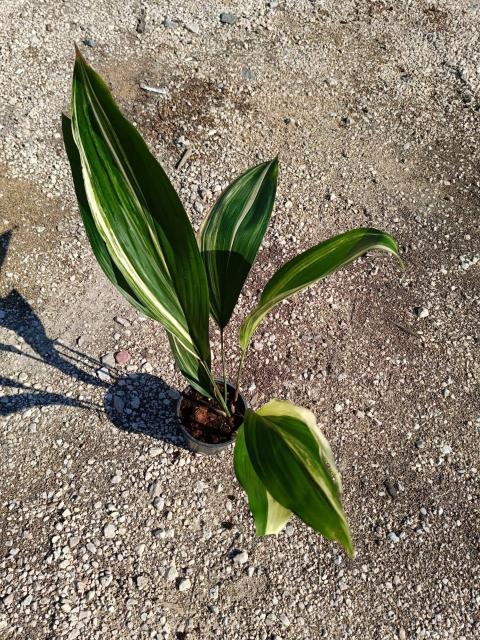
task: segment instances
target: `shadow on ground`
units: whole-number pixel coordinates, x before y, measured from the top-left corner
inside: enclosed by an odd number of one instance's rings
[[[40,319],[28,302],[17,290],[13,289],[0,300],[0,326],[15,332],[20,345],[27,345],[33,353],[28,353],[19,346],[0,342],[0,352],[10,352],[29,360],[33,360],[54,368],[80,382],[106,389],[103,405],[57,393],[51,389],[45,390],[33,389],[21,379],[17,380],[0,375],[0,386],[12,392],[0,396],[0,416],[4,416],[31,408],[55,405],[78,407],[93,410],[103,409],[113,425],[122,430],[134,433],[144,433],[150,437],[183,447],[183,441],[177,429],[175,407],[178,392],[172,389],[161,379],[145,373],[135,373],[119,376],[115,369],[110,369],[111,383],[100,380],[96,375],[96,370],[105,367],[100,361],[59,341],[49,338]],[[12,234],[12,230],[0,235],[0,271],[5,260]]]
[[[110,421],[118,428],[127,432],[142,433],[150,437],[178,446],[184,447],[184,442],[177,425],[176,408],[179,393],[164,382],[161,378],[145,373],[134,373],[117,379],[110,387],[105,396],[104,405],[105,412]]]

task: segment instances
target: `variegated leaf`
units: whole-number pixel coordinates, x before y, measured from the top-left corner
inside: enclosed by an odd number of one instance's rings
[[[96,257],[101,250],[104,271],[107,252],[116,274],[120,272],[128,299],[146,314],[162,323],[169,333],[173,335],[178,346],[200,362],[200,370],[207,372],[210,380],[210,350],[208,332],[209,297],[206,274],[190,222],[171,183],[137,131],[120,112],[104,82],[78,53],[75,65],[72,89],[72,133],[79,154],[82,171],[83,188],[90,214],[86,227],[90,222],[89,240],[97,246]],[[210,382],[205,392],[211,394]]]
[[[242,288],[257,254],[269,222],[275,198],[278,169],[278,160],[274,159],[251,168],[234,180],[221,195],[206,218],[199,233],[201,251],[209,280],[211,313],[221,330],[228,324]]]
[[[270,311],[278,304],[304,288],[347,265],[368,251],[376,249],[392,253],[398,256],[398,247],[393,237],[386,233],[371,228],[362,228],[353,230],[333,237],[311,248],[295,257],[280,268],[268,282],[263,291],[257,306],[243,321],[240,332],[240,342],[242,349],[246,349],[256,329]]]
[[[341,543],[349,555],[353,556],[353,546],[349,529],[341,502],[341,487],[338,473],[328,444],[318,428],[314,415],[309,411],[286,401],[273,400],[255,412],[247,410],[243,426],[245,443],[249,458],[256,474],[268,493],[286,510],[292,511],[307,524],[327,538]]]
[[[260,480],[253,467],[245,443],[244,427],[242,425],[236,434],[234,454],[234,466],[237,479],[247,494],[250,509],[255,522],[257,536],[261,536],[279,533],[288,521],[291,515],[291,511],[286,509],[273,498]]]

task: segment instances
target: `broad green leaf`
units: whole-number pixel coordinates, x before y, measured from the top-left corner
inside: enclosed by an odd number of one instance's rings
[[[63,139],[71,170],[75,192],[80,212],[87,236],[97,261],[107,277],[122,295],[143,314],[151,317],[148,308],[142,305],[112,260],[104,242],[96,228],[86,195],[83,180],[79,153],[74,141],[71,129],[71,120],[66,116],[62,114],[62,125]]]
[[[278,170],[278,160],[274,159],[251,168],[232,182],[219,198],[206,218],[199,233],[201,251],[208,277],[210,293],[210,307],[213,318],[222,329],[228,324],[242,288],[257,254],[269,222],[275,198]]]
[[[240,342],[242,349],[246,349],[255,330],[269,312],[279,303],[304,288],[345,266],[367,252],[376,249],[392,253],[398,256],[398,247],[392,236],[386,233],[371,228],[360,228],[333,237],[303,252],[282,266],[272,277],[268,282],[263,291],[257,306],[243,321],[240,331]]]
[[[88,238],[97,261],[107,277],[122,295],[136,308],[143,314],[152,318],[156,319],[148,307],[144,306],[135,294],[111,258],[105,243],[96,228],[85,191],[79,154],[72,135],[70,118],[62,114],[62,127],[64,143],[69,161],[74,184],[75,191],[80,212]],[[211,385],[208,374],[199,360],[177,342],[173,334],[167,331],[170,345],[178,367],[191,385],[204,395],[209,396]]]
[[[341,490],[338,473],[328,444],[318,428],[313,413],[285,401],[272,400],[256,412],[247,410],[243,427],[246,447],[250,461],[260,481],[275,500],[286,509],[292,511],[306,523],[327,538],[341,543],[349,555],[353,556],[353,546],[349,529],[341,502]]]
[[[245,442],[244,429],[242,425],[237,433],[235,441],[234,458],[234,466],[237,479],[247,494],[250,509],[254,518],[257,536],[262,536],[270,534],[276,534],[280,532],[291,516],[291,511],[286,509],[275,500],[269,493],[256,474],[249,457]]]
[[[129,286],[129,301],[135,300],[146,314],[162,323],[169,333],[173,335],[180,348],[199,361],[203,369],[210,370],[210,352],[208,330],[209,296],[206,274],[191,225],[180,201],[168,178],[137,131],[121,114],[104,82],[78,53],[74,71],[72,90],[72,133],[80,157],[84,192],[91,216],[89,238],[92,243],[94,226],[97,233],[94,240],[99,248],[98,237],[102,240],[112,263]]]

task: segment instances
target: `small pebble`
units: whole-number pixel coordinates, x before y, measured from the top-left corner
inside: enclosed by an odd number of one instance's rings
[[[165,28],[175,28],[178,26],[176,22],[167,16],[164,20],[162,24]]]
[[[220,14],[220,22],[223,24],[227,24],[231,25],[235,24],[238,20],[237,16],[234,16],[236,15],[229,13],[225,12]]]
[[[115,525],[111,524],[108,524],[104,526],[103,530],[103,534],[106,539],[112,539],[115,537],[116,533],[116,529]]]
[[[279,621],[280,621],[282,625],[287,626],[291,625],[289,619],[285,613],[281,613],[279,617]]]
[[[155,481],[151,483],[148,489],[149,494],[152,498],[156,498],[160,496],[162,492],[162,486],[160,480],[155,480]]]
[[[398,490],[396,486],[392,481],[388,480],[384,481],[384,485],[388,493],[392,499],[396,499],[398,495]]]
[[[248,553],[245,551],[241,551],[234,556],[233,559],[234,564],[245,564],[248,560]]]
[[[425,318],[429,316],[429,311],[426,307],[418,306],[420,307],[415,307],[415,309],[414,310],[418,318],[421,319]]]
[[[116,316],[114,319],[117,323],[124,327],[129,327],[131,323],[130,322],[130,321],[120,316]]]
[[[104,382],[111,382],[111,377],[109,372],[107,368],[105,367],[100,368],[102,369],[97,370],[96,374],[99,379]]]
[[[142,589],[146,586],[147,586],[148,582],[147,578],[144,575],[140,575],[136,577],[136,584],[137,588],[141,590]]]
[[[105,354],[101,357],[101,363],[109,367],[115,367],[115,363],[116,363],[114,354],[110,352]]]
[[[179,581],[178,586],[178,590],[182,592],[184,592],[190,589],[191,587],[191,582],[189,578],[184,578]]]
[[[194,23],[187,23],[186,25],[185,23],[185,28],[190,32],[194,34],[199,34],[200,30],[200,28],[198,24]]]
[[[178,576],[178,572],[177,570],[174,566],[170,566],[165,575],[165,579],[170,582],[172,582],[176,580]]]
[[[165,503],[165,499],[162,497],[156,497],[153,501],[153,505],[155,509],[159,511],[163,510]]]
[[[131,357],[129,352],[124,350],[122,350],[115,353],[115,362],[119,364],[123,364],[127,363],[130,359]]]

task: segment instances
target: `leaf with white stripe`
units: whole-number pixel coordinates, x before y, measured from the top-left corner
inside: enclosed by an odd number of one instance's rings
[[[245,444],[249,459],[259,480],[273,499],[285,509],[294,513],[307,524],[330,540],[335,540],[342,544],[349,556],[353,556],[353,545],[347,521],[342,507],[340,477],[335,465],[329,445],[316,423],[315,416],[309,411],[286,401],[272,400],[255,412],[247,410],[243,426]]]
[[[209,296],[205,270],[191,225],[178,196],[165,173],[137,131],[120,112],[104,82],[77,52],[72,89],[72,133],[81,161],[84,190],[95,229],[103,242],[113,264],[128,285],[133,297],[146,311],[147,315],[160,321],[181,347],[198,360],[204,370],[210,371],[210,351],[208,331]]]
[[[199,233],[201,251],[209,280],[211,314],[221,329],[228,324],[242,288],[257,254],[269,222],[275,198],[278,170],[278,160],[274,159],[251,168],[234,180],[221,195],[206,218]]]
[[[367,252],[373,250],[381,250],[398,256],[398,246],[393,237],[387,233],[368,228],[362,228],[349,231],[331,238],[303,252],[282,266],[272,277],[265,286],[257,306],[243,321],[240,332],[240,342],[242,349],[246,349],[256,329],[266,316],[276,305],[303,289],[350,263]]]
[[[63,139],[71,170],[75,192],[85,230],[94,254],[100,266],[107,277],[122,295],[143,314],[150,316],[149,310],[136,298],[135,294],[113,262],[104,242],[95,225],[85,192],[79,153],[74,141],[71,129],[71,120],[66,116],[62,114],[62,125]]]
[[[245,442],[244,427],[240,426],[235,439],[234,460],[234,468],[237,479],[247,494],[250,510],[255,522],[257,536],[261,536],[279,533],[288,521],[292,512],[285,508],[272,497],[258,477],[251,462]]]

